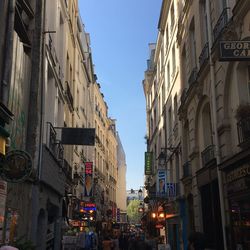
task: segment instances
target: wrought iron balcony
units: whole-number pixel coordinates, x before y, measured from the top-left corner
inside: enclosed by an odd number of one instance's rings
[[[202,162],[203,167],[204,167],[210,162],[215,159],[215,149],[214,145],[211,145],[209,146],[204,150],[201,152]]]
[[[190,177],[192,175],[191,170],[191,166],[190,161],[188,161],[184,163],[183,166],[183,178]]]
[[[199,57],[199,64],[201,69],[203,67],[204,65],[206,61],[207,63],[209,56],[208,41],[203,48]]]
[[[196,82],[197,78],[197,67],[193,68],[193,69],[190,74],[188,81],[189,86],[190,86]]]
[[[222,12],[213,30],[214,40],[215,41],[217,40],[220,35],[222,31],[225,27],[229,20],[228,16],[228,12],[229,8],[225,8]]]
[[[64,148],[62,144],[57,140],[57,134],[55,129],[51,123],[47,122],[47,140],[46,144],[50,151],[56,159],[56,160],[62,164],[63,162]]]
[[[250,117],[248,117],[241,119],[237,124],[238,138],[240,146],[244,146],[246,144],[250,143]]]

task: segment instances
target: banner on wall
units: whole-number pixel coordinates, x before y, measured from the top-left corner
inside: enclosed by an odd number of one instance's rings
[[[166,194],[166,190],[167,176],[167,171],[163,169],[159,169],[161,170],[158,170],[157,177],[157,194],[165,196],[164,195]]]
[[[85,182],[84,189],[84,195],[85,197],[89,197],[93,196],[93,162],[85,162],[84,165],[85,165],[84,178]]]

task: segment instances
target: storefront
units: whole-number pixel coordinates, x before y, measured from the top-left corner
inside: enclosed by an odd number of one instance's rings
[[[230,232],[232,241],[231,244],[234,249],[250,249],[250,163],[245,163],[240,165],[233,169],[226,171],[226,187],[229,207],[230,215]]]

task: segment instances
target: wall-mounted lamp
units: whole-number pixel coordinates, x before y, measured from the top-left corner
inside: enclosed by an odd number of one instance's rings
[[[168,156],[167,151],[170,151],[172,153],[176,152],[177,150],[178,152],[179,146],[175,147],[169,147],[161,148],[161,151],[157,159],[159,162],[159,166],[162,168],[164,168],[166,163],[170,157]]]

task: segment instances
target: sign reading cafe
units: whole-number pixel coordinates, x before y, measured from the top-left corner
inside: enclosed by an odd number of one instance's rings
[[[246,60],[250,60],[250,41],[220,41],[220,61],[235,61]]]

